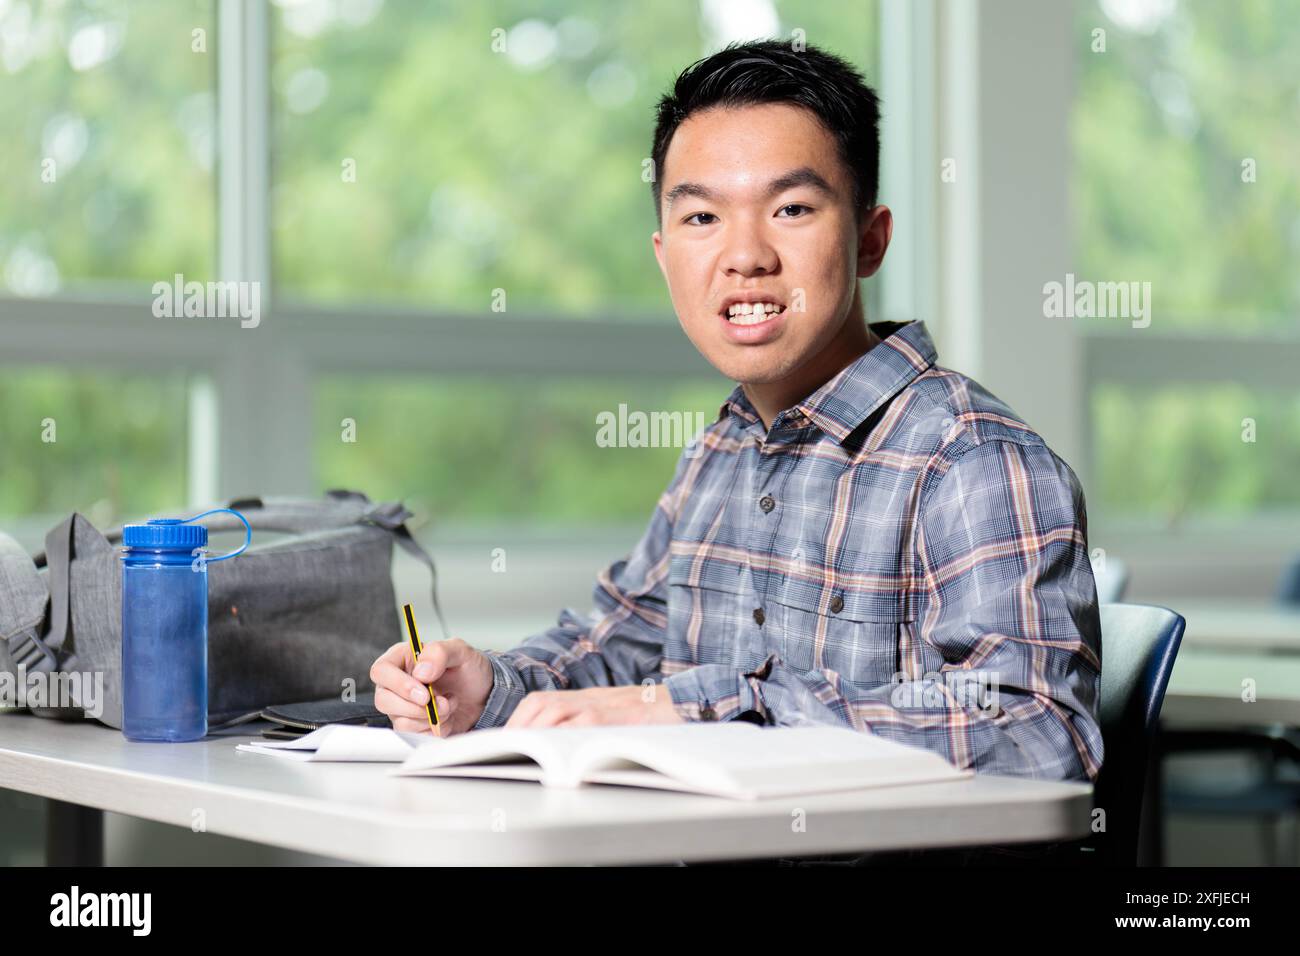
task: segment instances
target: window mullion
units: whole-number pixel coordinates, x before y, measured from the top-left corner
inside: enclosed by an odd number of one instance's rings
[[[307,494],[312,489],[310,373],[291,336],[276,329],[272,291],[269,193],[270,149],[270,23],[267,5],[259,3],[222,3],[218,5],[218,107],[220,142],[218,221],[218,272],[221,280],[258,283],[262,316],[259,326],[229,332],[242,338],[223,359],[214,378],[214,421],[193,430],[197,440],[205,434],[216,435],[216,491],[223,497],[239,494]]]

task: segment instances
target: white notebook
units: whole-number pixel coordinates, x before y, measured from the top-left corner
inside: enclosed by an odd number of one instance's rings
[[[892,742],[871,734],[827,726],[763,727],[742,721],[711,724],[637,725],[585,728],[485,729],[441,739],[424,737],[421,744],[392,775],[489,778],[534,781],[553,787],[577,787],[583,784],[609,784],[683,791],[746,800],[865,788],[957,780],[972,776],[974,771],[958,769],[933,752]]]
[[[429,739],[429,735],[399,732],[390,728],[372,727],[332,723],[292,740],[261,739],[236,745],[237,750],[300,761],[339,762],[384,762],[399,763],[407,759],[421,744]]]

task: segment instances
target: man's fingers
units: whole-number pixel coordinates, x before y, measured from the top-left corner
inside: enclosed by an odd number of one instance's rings
[[[577,726],[595,726],[599,725],[603,722],[598,720],[596,712],[590,709],[584,709],[568,716],[560,721],[556,726],[570,727]]]
[[[505,727],[544,727],[555,726],[576,712],[574,705],[564,695],[573,692],[531,692],[519,703],[506,723]]]
[[[465,641],[456,638],[443,641],[432,642],[425,644],[418,663],[414,671],[415,677],[426,683],[436,681],[449,668],[456,667],[466,662],[475,651]]]
[[[371,665],[370,676],[374,685],[388,687],[410,700],[423,701],[426,697],[416,693],[416,689],[439,679],[445,671],[468,661],[477,651],[460,638],[425,644],[418,663],[413,662],[408,644],[400,643],[392,645]]]
[[[423,706],[417,704],[394,693],[387,688],[377,687],[375,693],[375,708],[391,717],[401,717],[418,718],[423,717],[425,713]]]
[[[391,647],[372,664],[369,675],[375,686],[388,688],[408,700],[421,702],[428,697],[420,683],[407,672],[410,661],[409,652],[404,645],[396,644]]]
[[[554,703],[545,707],[532,721],[528,726],[535,727],[552,727],[560,725],[576,713],[569,707]]]
[[[409,733],[428,733],[432,734],[432,730],[429,725],[427,719],[422,718],[419,720],[403,717],[391,717],[394,730]]]
[[[411,712],[405,709],[410,706],[394,695],[390,695],[394,710],[389,710],[379,704],[380,696],[377,691],[375,707],[388,715],[395,729],[414,732],[429,731],[431,727],[427,712],[422,708],[414,708]],[[438,695],[437,702],[439,724],[443,726],[444,734],[451,723],[451,717],[456,713],[456,703]]]
[[[380,659],[399,667],[408,668],[412,660],[409,645],[403,641],[399,641],[388,648],[381,657]]]
[[[425,706],[403,698],[386,688],[378,687],[375,692],[375,707],[383,713],[392,716],[403,716],[417,719],[426,716]],[[454,700],[440,694],[436,698],[436,705],[439,716],[444,717],[455,712],[457,704]]]
[[[541,695],[535,692],[526,695],[515,708],[511,715],[507,720],[504,726],[510,728],[528,726],[534,714],[539,708],[541,700]]]

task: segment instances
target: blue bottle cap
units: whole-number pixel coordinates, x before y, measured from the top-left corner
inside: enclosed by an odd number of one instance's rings
[[[199,547],[205,547],[208,542],[208,529],[202,525],[185,523],[178,519],[151,519],[146,524],[126,525],[123,529],[123,546],[130,548],[163,549],[181,549],[192,550]]]

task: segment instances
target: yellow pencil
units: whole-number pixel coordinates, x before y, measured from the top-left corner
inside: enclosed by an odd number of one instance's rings
[[[413,615],[412,604],[405,604],[403,608],[408,632],[409,641],[414,659],[418,663],[422,648]],[[441,737],[441,723],[437,710],[434,689],[432,685],[425,685],[430,697],[426,703],[426,713],[432,730],[435,735]]]

